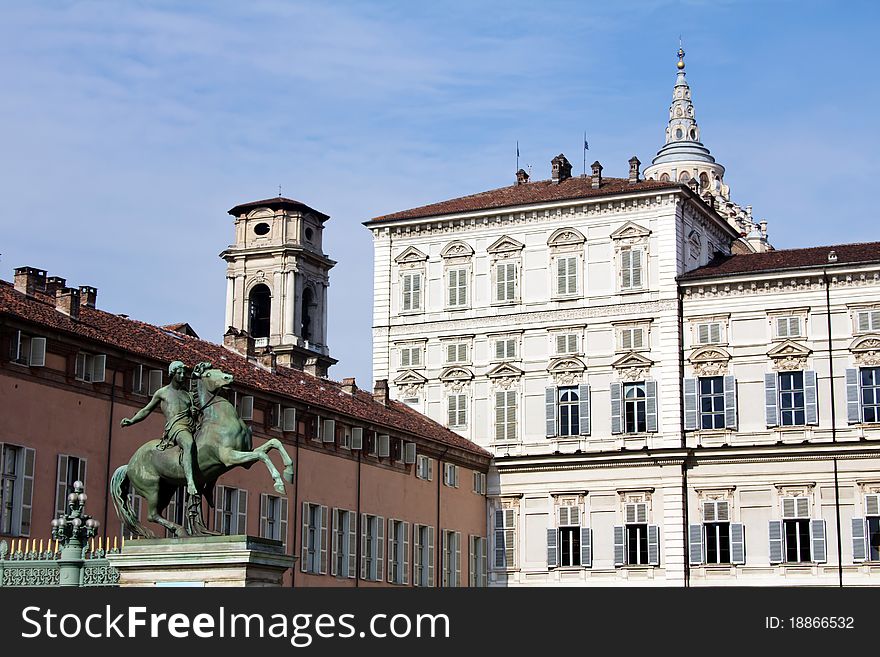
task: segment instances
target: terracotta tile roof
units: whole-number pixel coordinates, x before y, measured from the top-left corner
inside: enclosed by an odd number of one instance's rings
[[[297,200],[279,196],[273,198],[250,202],[238,205],[232,208],[228,212],[229,215],[237,216],[247,211],[262,207],[266,207],[273,210],[280,209],[292,209],[305,210],[313,213],[321,217],[325,220],[329,218],[329,216]]]
[[[181,360],[190,366],[202,361],[208,361],[232,375],[239,386],[292,399],[319,409],[324,409],[368,423],[427,438],[486,458],[492,454],[400,402],[392,401],[388,407],[374,400],[371,392],[358,390],[352,395],[343,392],[341,383],[312,376],[299,370],[280,367],[273,373],[250,362],[244,357],[220,345],[139,321],[91,308],[81,307],[77,322],[54,308],[54,300],[43,293],[30,297],[15,290],[12,284],[0,280],[0,316],[13,316],[49,328],[107,345],[145,358],[163,361]]]
[[[880,262],[880,242],[869,242],[794,249],[776,250],[763,253],[753,253],[719,257],[708,264],[678,277],[682,281],[738,274],[768,272],[802,268],[833,267],[850,264]],[[828,255],[832,250],[836,253],[837,258],[836,262],[829,262]]]
[[[191,326],[185,322],[180,323],[176,323],[167,325],[163,325],[161,328],[173,331],[187,335],[198,338],[199,336]]]
[[[629,183],[628,179],[616,178],[603,178],[600,188],[592,188],[591,177],[573,177],[558,183],[548,180],[531,182],[496,189],[472,195],[444,201],[373,218],[371,222],[408,219],[525,205],[547,202],[596,197],[662,189],[686,189],[686,187],[675,183],[644,180],[634,183]]]

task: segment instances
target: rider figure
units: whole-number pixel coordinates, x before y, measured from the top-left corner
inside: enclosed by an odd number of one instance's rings
[[[180,361],[174,361],[168,366],[172,383],[157,390],[148,404],[131,418],[124,418],[121,422],[122,427],[126,427],[139,422],[146,418],[157,406],[161,406],[166,419],[163,437],[156,449],[162,450],[176,443],[182,450],[181,460],[187,483],[187,492],[195,497],[199,493],[193,478],[193,449],[195,442],[192,434],[194,429],[192,396],[185,388],[185,365]]]

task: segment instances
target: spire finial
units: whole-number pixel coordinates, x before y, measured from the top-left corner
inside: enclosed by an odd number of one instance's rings
[[[685,51],[683,50],[681,36],[679,36],[679,48],[678,53],[679,60],[677,63],[677,68],[682,71],[685,67],[684,60]]]

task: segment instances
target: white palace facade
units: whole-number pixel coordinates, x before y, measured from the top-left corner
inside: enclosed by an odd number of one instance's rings
[[[533,181],[520,169],[515,185],[372,219],[366,223],[374,238],[373,377],[387,380],[392,395],[495,454],[489,481],[490,586],[567,585],[880,585],[880,243],[775,251],[768,242],[766,222],[753,221],[750,207],[734,204],[721,167],[701,142],[681,51],[664,146],[643,173],[637,158],[630,159],[628,178],[606,178],[598,161],[588,176],[574,176],[564,155],[553,158],[550,180]]]

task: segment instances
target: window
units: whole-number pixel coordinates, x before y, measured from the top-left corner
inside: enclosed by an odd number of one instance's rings
[[[384,581],[384,549],[385,545],[384,538],[385,525],[383,517],[366,514],[362,514],[361,537],[362,544],[361,551],[361,579],[373,581]]]
[[[495,360],[503,360],[516,359],[517,355],[516,354],[517,339],[512,337],[504,337],[495,339],[494,344],[494,348]]]
[[[448,427],[465,427],[467,424],[467,394],[450,394],[448,397]]]
[[[300,557],[302,571],[313,574],[327,574],[327,564],[328,544],[327,540],[328,528],[328,507],[320,505],[304,502],[302,508],[302,534],[301,538],[302,546]]]
[[[497,442],[516,441],[516,416],[517,412],[516,403],[516,391],[496,391],[495,395],[496,407],[495,436]]]
[[[683,387],[684,397],[684,430],[706,430],[737,429],[736,400],[736,379],[731,375],[711,377],[685,378]]]
[[[45,366],[46,344],[46,338],[33,336],[17,331],[11,342],[10,355],[10,360],[16,363],[32,367],[40,367]]]
[[[860,389],[862,404],[862,421],[873,423],[880,422],[880,367],[872,367],[870,368],[861,368],[860,373]]]
[[[638,383],[628,383],[623,385],[624,405],[624,419],[625,425],[623,430],[627,433],[642,433],[647,431],[647,412],[645,383],[642,382]]]
[[[464,363],[468,363],[468,344],[465,342],[459,342],[455,343],[448,343],[445,345],[446,349],[446,364]]]
[[[433,480],[433,460],[424,455],[418,455],[416,463],[416,477],[422,479],[429,481]]]
[[[589,528],[582,526],[580,505],[574,504],[565,504],[558,507],[556,511],[557,527],[548,529],[547,539],[548,559],[548,568],[589,566],[591,562],[591,549]]]
[[[473,587],[487,587],[487,538],[471,535],[469,538],[469,573],[468,586]]]
[[[234,405],[241,420],[253,421],[254,397],[249,395],[241,395],[235,391],[234,395],[235,403]]]
[[[803,372],[785,372],[779,373],[779,393],[780,425],[785,426],[796,426],[805,424],[804,382]]]
[[[871,310],[861,310],[856,313],[856,329],[858,333],[880,331],[880,309],[873,309]]]
[[[461,547],[461,533],[450,530],[443,530],[442,535],[442,587],[456,587],[460,586]]]
[[[215,530],[225,535],[247,534],[247,505],[248,491],[241,489],[224,486],[217,486],[215,490]]]
[[[32,504],[35,458],[35,449],[0,443],[0,535],[13,536],[30,536],[32,513]]]
[[[271,495],[261,494],[261,513],[260,536],[266,538],[282,542],[286,551],[287,541],[288,511],[288,498]]]
[[[578,333],[561,333],[555,335],[555,351],[556,355],[561,355],[574,354],[578,353]]]
[[[422,274],[419,272],[407,273],[402,275],[402,302],[401,307],[403,312],[409,312],[421,310],[422,306]]]
[[[718,344],[722,342],[722,324],[719,322],[709,322],[705,323],[699,323],[696,330],[697,336],[697,342],[699,345]]]
[[[486,474],[479,472],[474,472],[473,475],[474,481],[473,492],[478,494],[485,495],[486,493]]]
[[[339,447],[343,449],[351,449],[352,429],[350,426],[341,426]]]
[[[699,393],[700,429],[725,429],[725,412],[724,379],[723,375],[714,377],[699,377]]]
[[[654,379],[641,382],[611,384],[611,414],[612,434],[654,432],[658,431],[657,403],[657,383]]]
[[[625,327],[620,329],[620,348],[625,351],[641,349],[646,346],[645,335],[645,329],[642,327]]]
[[[409,522],[392,519],[388,519],[388,582],[405,585],[409,583]]]
[[[422,345],[409,345],[407,346],[401,346],[399,350],[400,354],[400,366],[405,368],[418,367],[422,365]]]
[[[495,569],[510,569],[516,567],[516,551],[515,547],[516,533],[516,510],[511,508],[496,509],[494,515],[494,554],[493,563]]]
[[[104,382],[105,378],[106,355],[97,355],[81,352],[76,355],[75,372],[75,379],[82,381],[96,383]]]
[[[561,256],[556,258],[556,283],[555,288],[557,296],[565,296],[576,295],[578,291],[578,258],[575,256]]]
[[[787,338],[800,337],[801,333],[800,316],[782,316],[775,319],[776,333],[776,338]]]
[[[331,574],[343,578],[355,578],[356,572],[356,551],[357,547],[356,522],[356,516],[353,512],[337,508],[333,510]]]
[[[557,387],[549,386],[545,388],[546,434],[548,438],[556,436],[567,437],[571,436],[586,435],[590,433],[589,387],[586,383],[575,386]]]
[[[880,494],[866,494],[864,500],[865,518],[856,517],[852,518],[853,560],[857,563],[867,561],[875,562],[880,561]]]
[[[769,522],[770,563],[797,563],[822,562],[826,561],[825,520],[810,519],[810,502],[807,496],[788,496],[781,499],[782,520]]]
[[[818,424],[817,383],[816,371],[807,370],[805,371],[771,372],[765,373],[766,423],[768,427],[779,426],[801,426]]]
[[[444,463],[443,468],[444,475],[443,482],[445,486],[459,488],[459,468],[456,464]]]
[[[624,525],[614,527],[614,557],[616,566],[629,565],[659,565],[659,526],[647,524],[647,503],[625,503],[624,508]]]
[[[577,386],[558,388],[559,400],[558,404],[559,408],[559,436],[576,436],[580,434],[579,417],[579,398]]]
[[[447,270],[447,306],[451,308],[457,308],[466,307],[468,303],[468,268],[455,268]]]
[[[58,455],[55,514],[56,518],[59,514],[67,513],[67,494],[73,491],[75,481],[81,481],[86,487],[86,472],[87,460],[82,458],[66,455]]]
[[[730,522],[730,508],[728,500],[709,500],[702,503],[703,524],[689,526],[690,565],[707,564],[744,564],[744,533],[742,524]]]
[[[434,587],[434,527],[416,524],[414,528],[414,548],[413,559],[414,563],[413,576],[413,585],[423,587]]]
[[[643,252],[641,248],[629,247],[625,247],[620,250],[621,264],[621,290],[637,290],[643,287],[642,265],[643,257]]]
[[[516,299],[517,288],[516,273],[516,264],[512,262],[497,263],[495,267],[496,277],[496,288],[495,301],[501,303],[514,302]]]

